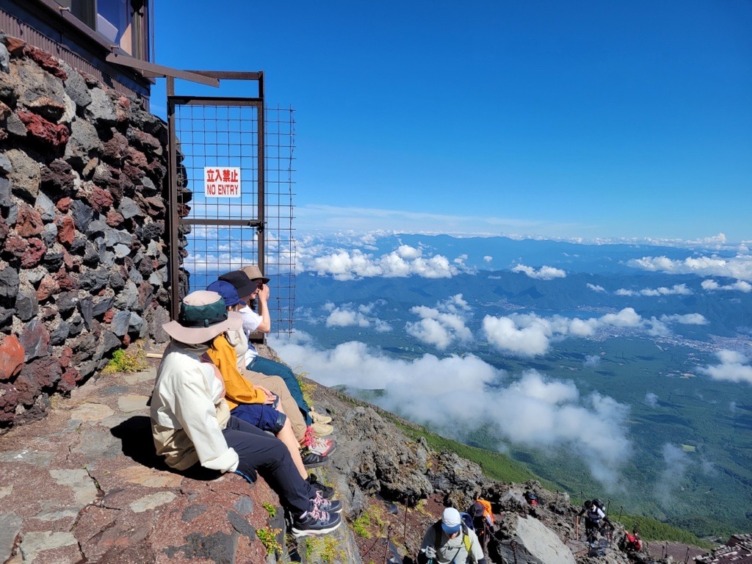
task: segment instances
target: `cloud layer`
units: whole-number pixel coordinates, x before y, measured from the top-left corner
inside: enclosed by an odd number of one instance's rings
[[[752,256],[740,254],[732,258],[723,258],[715,255],[711,256],[689,257],[683,260],[674,260],[665,256],[647,257],[631,260],[627,263],[631,266],[649,271],[659,271],[674,274],[695,274],[701,276],[720,276],[734,278],[738,280],[752,281]]]
[[[390,358],[360,342],[343,343],[332,350],[323,351],[314,349],[304,334],[294,339],[275,339],[272,346],[293,366],[304,366],[308,376],[327,386],[344,385],[362,389],[383,389],[386,394],[377,401],[384,408],[431,427],[448,436],[459,439],[471,431],[484,426],[505,442],[533,448],[557,449],[565,448],[582,456],[594,477],[606,485],[613,485],[618,481],[619,471],[630,455],[632,449],[626,430],[628,407],[596,392],[582,398],[574,382],[550,380],[536,371],[529,371],[514,380],[473,355],[440,357],[426,355],[411,361]]]

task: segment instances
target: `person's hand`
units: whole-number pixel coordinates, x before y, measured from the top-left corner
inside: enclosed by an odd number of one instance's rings
[[[260,288],[258,292],[258,298],[267,302],[270,296],[270,289],[268,285],[267,284],[263,284]]]
[[[264,393],[266,397],[265,404],[273,404],[276,400],[277,396],[269,390],[261,386],[256,386],[256,388],[260,390]]]

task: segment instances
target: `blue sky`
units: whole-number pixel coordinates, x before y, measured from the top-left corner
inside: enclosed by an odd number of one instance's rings
[[[724,234],[729,242],[752,241],[748,218],[752,200],[752,2],[712,2],[586,2],[308,1],[255,2],[228,0],[205,12],[187,8],[198,3],[160,0],[155,5],[156,63],[186,69],[265,71],[267,103],[296,109],[296,228],[365,231],[384,228],[405,231],[536,236],[559,238],[659,238],[695,240]],[[152,94],[152,108],[159,114],[164,108],[164,80],[159,80]],[[182,82],[179,93],[203,93],[207,90]],[[214,92],[236,94],[231,83]]]

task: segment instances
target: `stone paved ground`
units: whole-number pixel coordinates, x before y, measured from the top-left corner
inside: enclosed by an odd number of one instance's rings
[[[56,398],[47,418],[12,430],[0,438],[0,562],[20,563],[133,562],[265,562],[265,549],[256,538],[255,529],[268,526],[269,514],[262,504],[270,503],[278,507],[278,499],[262,480],[251,486],[234,473],[210,480],[205,477],[187,478],[171,472],[156,458],[150,437],[147,402],[153,385],[155,367],[139,374],[102,376],[75,390],[69,398]]]

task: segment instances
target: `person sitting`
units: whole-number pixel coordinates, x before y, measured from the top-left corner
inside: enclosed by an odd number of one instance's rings
[[[303,454],[299,450],[306,437],[306,427],[302,416],[289,392],[285,383],[281,378],[261,376],[265,383],[274,387],[273,392],[254,381],[254,377],[243,365],[244,353],[247,347],[247,341],[242,330],[228,331],[215,338],[208,353],[213,361],[220,369],[226,388],[225,398],[229,404],[232,414],[264,430],[274,433],[287,445],[303,477],[307,476],[304,467],[316,467],[325,463],[329,454],[335,451],[336,442],[328,439],[327,450],[322,453],[311,452],[308,448]],[[208,285],[207,290],[216,292],[221,295],[229,311],[235,311],[242,303],[234,286],[227,281],[218,280]]]
[[[480,564],[486,564],[485,556],[478,538],[474,531],[465,525],[458,510],[452,507],[448,507],[443,510],[442,519],[428,527],[423,539],[418,557],[418,564],[443,564],[473,562]]]
[[[311,427],[317,437],[322,437],[332,433],[331,418],[313,411],[304,398],[300,385],[293,371],[285,364],[260,356],[250,340],[251,335],[258,330],[265,333],[271,332],[271,322],[268,305],[269,293],[268,278],[263,276],[259,268],[254,265],[245,267],[241,270],[229,272],[218,277],[234,285],[241,299],[246,304],[237,310],[243,317],[243,329],[249,341],[245,357],[245,366],[249,371],[271,376],[279,376],[284,380],[304,417],[307,426]],[[325,452],[326,448],[321,441],[312,436],[307,442],[309,447],[316,452]],[[257,301],[259,313],[255,312],[250,306],[253,301]]]
[[[234,472],[253,482],[258,471],[277,494],[292,523],[292,534],[299,536],[327,534],[341,525],[341,502],[331,499],[333,491],[315,487],[300,476],[289,451],[279,439],[232,415],[224,398],[224,384],[218,369],[210,360],[207,353],[214,339],[226,331],[240,329],[243,320],[236,312],[228,312],[221,296],[215,292],[197,291],[189,294],[181,301],[179,318],[162,326],[171,339],[158,369],[150,404],[150,414],[152,434],[157,454],[163,456],[167,465],[177,471],[186,472],[198,467],[225,473]]]

